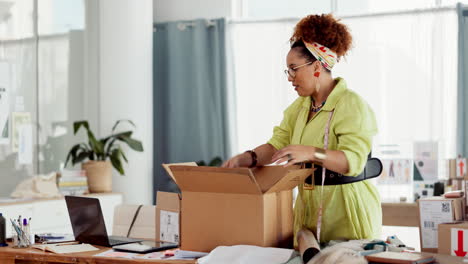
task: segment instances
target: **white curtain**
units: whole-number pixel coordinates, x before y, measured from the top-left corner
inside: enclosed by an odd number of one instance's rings
[[[236,107],[236,119],[237,131],[232,136],[236,138],[237,145],[232,148],[234,153],[250,149],[267,142],[272,135],[273,127],[281,122],[284,110],[297,96],[291,85],[287,81],[287,77],[283,72],[286,67],[286,55],[289,49],[289,38],[293,30],[294,22],[280,22],[276,23],[233,23],[230,28],[234,70],[234,79]]]
[[[350,88],[356,91],[367,100],[376,113],[380,132],[375,139],[375,144],[399,144],[403,142],[428,141],[434,141],[439,142],[440,152],[440,158],[454,158],[456,154],[456,119],[457,77],[457,42],[458,36],[457,16],[455,10],[400,14],[378,17],[355,18],[344,19],[344,23],[350,26],[354,39],[354,48],[346,59],[336,66],[335,75],[344,76],[348,83]]]
[[[38,96],[40,108],[40,122],[44,127],[42,132],[48,135],[53,135],[52,124],[67,121],[68,117],[68,105],[70,99],[68,95],[68,87],[69,83],[68,79],[69,59],[69,34],[60,34],[62,35],[49,36],[45,38],[40,38],[38,46],[38,53],[39,88],[40,92]]]
[[[349,87],[366,99],[375,111],[380,131],[373,144],[397,144],[410,141],[439,141],[441,148],[441,158],[456,157],[456,102],[457,80],[457,18],[455,10],[429,11],[390,15],[344,18],[343,22],[348,25],[354,38],[354,47],[347,57],[335,66],[333,75],[345,78]],[[231,25],[237,112],[237,145],[233,148],[240,152],[264,143],[271,137],[273,127],[281,121],[283,111],[297,96],[283,72],[286,65],[285,59],[289,48],[288,40],[297,21],[293,19],[280,22],[246,23],[235,22]]]

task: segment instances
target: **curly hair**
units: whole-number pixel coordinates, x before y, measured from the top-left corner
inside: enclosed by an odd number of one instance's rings
[[[300,20],[295,27],[294,32],[290,40],[292,44],[299,41],[304,41],[309,43],[316,42],[327,47],[336,53],[340,57],[344,56],[351,47],[352,43],[352,37],[347,26],[341,23],[330,14],[323,14],[321,15],[310,15]]]

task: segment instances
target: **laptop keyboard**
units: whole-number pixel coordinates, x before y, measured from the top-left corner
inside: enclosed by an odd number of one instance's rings
[[[141,241],[141,239],[128,238],[122,237],[109,237],[109,244],[112,245],[122,244],[134,242]]]

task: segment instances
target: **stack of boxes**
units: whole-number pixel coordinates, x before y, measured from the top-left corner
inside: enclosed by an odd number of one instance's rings
[[[86,171],[82,170],[63,170],[60,174],[58,185],[59,192],[63,195],[81,195],[89,193],[87,179],[86,175]]]
[[[450,186],[448,191],[455,190],[461,191],[465,194],[458,198],[430,197],[418,200],[419,216],[419,224],[421,247],[421,251],[465,257],[468,250],[468,222],[463,222],[468,219],[467,214],[468,210],[467,205],[466,186],[468,178],[466,174],[466,158],[459,158],[448,161],[449,180],[446,186]]]
[[[437,253],[439,244],[438,235],[438,230],[439,224],[448,223],[456,221],[462,221],[464,218],[465,198],[451,198],[451,199],[440,197],[430,197],[418,200],[419,214],[420,239],[421,251]]]

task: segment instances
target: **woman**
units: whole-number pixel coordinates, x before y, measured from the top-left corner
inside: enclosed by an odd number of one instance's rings
[[[286,74],[299,96],[284,112],[284,117],[280,125],[274,128],[273,136],[268,143],[234,157],[224,163],[223,167],[250,167],[286,162],[285,167],[300,162],[311,162],[330,170],[325,172],[325,186],[312,189],[304,185],[299,185],[299,194],[294,207],[294,235],[303,226],[313,231],[318,237],[320,242],[326,242],[337,239],[368,239],[379,238],[382,221],[380,199],[376,188],[366,180],[343,184],[340,179],[359,179],[358,175],[363,172],[372,143],[372,138],[378,131],[373,111],[361,97],[347,88],[345,81],[341,78],[333,78],[331,72],[334,65],[350,49],[352,38],[346,26],[342,24],[331,15],[311,15],[302,19],[296,26],[291,39],[291,48],[286,58],[287,66]],[[315,176],[315,183],[321,183],[322,167],[318,166],[319,177]],[[340,174],[353,177],[333,177]]]

